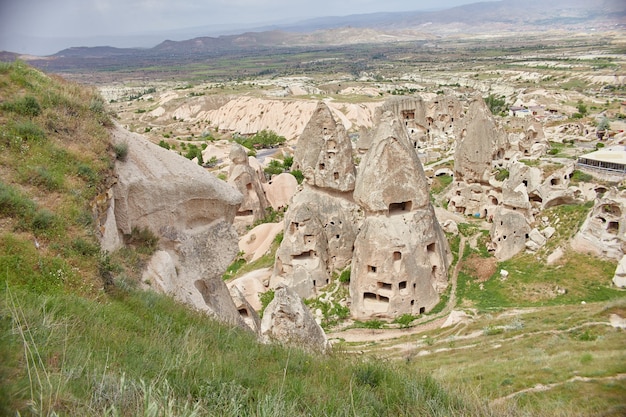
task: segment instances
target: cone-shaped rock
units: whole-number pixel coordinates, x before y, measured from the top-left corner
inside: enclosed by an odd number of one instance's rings
[[[363,159],[357,179],[354,195],[355,199],[366,211],[364,223],[355,241],[350,283],[351,311],[354,318],[363,319],[374,317],[393,318],[405,314],[419,314],[429,310],[439,302],[439,294],[447,285],[447,270],[449,263],[449,248],[429,200],[428,184],[416,153],[410,146],[403,126],[391,112],[386,112],[381,119],[370,149]]]
[[[352,145],[343,125],[336,122],[330,109],[325,103],[321,102],[318,105],[298,141],[294,157],[294,168],[303,172],[306,183],[322,188],[328,188],[343,192],[353,191],[355,181],[355,170],[352,158]]]
[[[488,184],[493,160],[501,159],[504,155],[506,142],[506,135],[497,125],[489,109],[482,98],[476,97],[470,104],[466,115],[464,119],[465,125],[461,132],[455,153],[455,179],[467,181]]]
[[[369,212],[390,213],[396,211],[410,211],[414,209],[426,207],[429,203],[429,186],[416,152],[411,148],[403,127],[391,112],[386,112],[381,118],[370,149],[361,162],[358,180],[355,187],[354,196],[355,201]]]

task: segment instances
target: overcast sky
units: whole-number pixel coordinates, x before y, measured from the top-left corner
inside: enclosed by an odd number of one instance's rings
[[[194,36],[213,35],[222,30],[239,26],[243,28],[266,24],[292,22],[321,16],[340,16],[363,13],[399,11],[434,10],[481,1],[477,0],[0,0],[0,50],[43,55],[51,54],[70,46],[89,46],[106,45],[122,47],[135,46],[153,46],[162,40],[176,38],[174,30],[195,27],[211,27],[210,33],[199,33]]]

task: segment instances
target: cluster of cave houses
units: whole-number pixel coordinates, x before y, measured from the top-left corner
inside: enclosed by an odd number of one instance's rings
[[[284,237],[276,255],[270,287],[285,285],[291,288],[303,299],[317,296],[319,290],[330,283],[333,275],[350,268],[350,312],[354,319],[394,318],[404,314],[418,315],[434,308],[447,286],[448,270],[452,257],[443,228],[436,219],[429,192],[429,176],[445,173],[455,176],[444,200],[449,211],[491,222],[491,249],[499,260],[507,259],[524,250],[538,250],[554,232],[553,226],[535,220],[535,216],[544,209],[561,204],[578,203],[604,195],[587,222],[590,236],[605,253],[610,246],[618,257],[626,233],[623,215],[626,197],[602,188],[584,190],[569,184],[575,165],[566,162],[548,174],[539,167],[526,165],[520,159],[539,159],[550,148],[540,124],[533,120],[512,119],[514,133],[505,133],[480,97],[472,99],[465,109],[457,97],[440,97],[428,102],[418,97],[394,98],[379,108],[373,129],[361,132],[354,146],[341,123],[337,123],[331,110],[323,103],[319,104],[296,144],[293,167],[304,174],[303,184],[291,198],[285,217]],[[244,152],[234,150],[236,155],[229,179],[245,196],[239,214],[259,218],[263,217],[268,203],[258,182],[262,179],[248,165]],[[454,169],[423,169],[423,162],[441,159],[444,154],[453,155]],[[508,178],[496,180],[499,169],[509,170]]]

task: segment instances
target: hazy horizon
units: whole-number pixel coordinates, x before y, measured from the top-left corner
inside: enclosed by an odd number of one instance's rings
[[[326,0],[311,2],[300,0],[183,0],[176,3],[164,0],[53,0],[46,2],[35,0],[9,0],[0,2],[0,50],[33,55],[50,55],[68,47],[91,46],[137,47],[151,47],[166,39],[181,40],[189,37],[210,36],[266,26],[294,23],[313,18],[385,12],[438,10],[478,2],[474,0],[390,0],[383,2],[372,0],[345,0],[341,2]]]

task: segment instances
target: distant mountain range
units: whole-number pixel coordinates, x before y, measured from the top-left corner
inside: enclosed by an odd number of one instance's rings
[[[65,60],[71,67],[78,60],[89,60],[127,58],[150,59],[166,55],[170,57],[198,54],[209,56],[229,52],[281,47],[328,46],[420,40],[484,33],[491,34],[534,32],[552,30],[598,32],[626,29],[626,0],[504,0],[469,4],[440,11],[377,13],[312,19],[289,25],[266,27],[244,33],[224,35],[212,37],[208,36],[179,41],[166,40],[152,48],[77,47],[66,49],[47,57],[22,57],[27,60],[54,62],[54,67],[63,68]],[[13,60],[21,55],[13,52],[1,52],[0,60]],[[194,28],[194,33],[201,32],[202,28]]]

